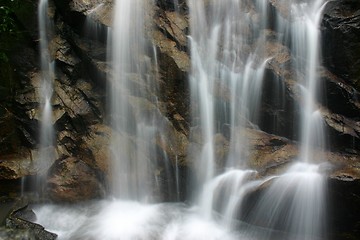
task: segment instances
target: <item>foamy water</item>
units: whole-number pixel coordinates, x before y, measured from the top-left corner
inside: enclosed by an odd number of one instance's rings
[[[156,239],[171,240],[183,239],[184,240],[227,240],[238,239],[236,235],[222,226],[218,223],[202,217],[197,213],[196,209],[190,209],[180,204],[159,204],[147,205],[136,202],[132,202],[116,200],[106,200],[82,206],[67,206],[48,205],[36,207],[34,210],[38,218],[37,222],[42,225],[48,230],[57,234],[60,240],[75,240],[79,239],[108,240],[129,240],[133,239],[142,240]]]

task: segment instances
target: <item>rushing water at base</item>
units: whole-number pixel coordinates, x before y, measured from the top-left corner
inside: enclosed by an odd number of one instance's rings
[[[287,1],[292,19],[283,24],[277,23],[279,29],[287,29],[284,43],[291,46],[295,61],[294,68],[298,75],[298,83],[303,99],[301,133],[301,152],[298,157],[299,162],[291,166],[284,173],[266,178],[260,178],[259,173],[247,167],[249,154],[252,150],[244,132],[249,128],[257,129],[260,102],[262,95],[265,68],[272,56],[267,56],[266,43],[268,8],[269,0],[250,1],[244,0],[203,1],[199,0],[189,0],[191,34],[189,38],[191,50],[191,72],[189,78],[191,94],[192,120],[190,132],[193,145],[189,154],[195,170],[193,196],[189,205],[172,203],[147,204],[160,181],[154,175],[158,150],[155,146],[156,139],[163,141],[162,116],[156,109],[151,112],[139,108],[139,96],[146,100],[146,104],[156,106],[158,100],[142,88],[146,85],[156,89],[153,73],[158,76],[156,49],[151,54],[151,47],[145,40],[145,12],[149,10],[145,0],[116,0],[114,27],[110,34],[111,62],[113,70],[109,77],[110,109],[110,122],[114,132],[111,140],[112,166],[112,196],[116,199],[99,201],[80,206],[63,206],[49,205],[34,207],[39,223],[59,235],[59,239],[105,239],[112,240],[125,239],[202,240],[232,239],[255,240],[308,240],[324,238],[325,226],[325,178],[315,163],[312,145],[316,142],[320,150],[324,147],[323,132],[314,130],[319,128],[320,112],[316,109],[317,91],[317,67],[319,63],[318,27],[323,1]],[[229,129],[229,152],[219,167],[217,151],[219,139],[226,134],[224,129]],[[177,158],[175,164],[175,195],[179,195],[179,174]],[[262,192],[250,205],[246,197]],[[164,166],[168,165],[166,154],[163,153]],[[238,220],[238,216],[243,216],[245,223]],[[221,91],[228,93],[222,98]]]
[[[295,240],[307,240],[316,239],[316,237],[324,237],[326,224],[325,219],[326,200],[324,192],[326,188],[325,179],[319,170],[320,165],[315,165],[303,163],[298,163],[290,167],[290,168],[285,174],[274,177],[269,187],[257,202],[253,212],[250,215],[249,223],[265,227],[269,229],[278,229],[293,234]],[[262,239],[275,239],[270,235]]]
[[[38,223],[42,224],[47,230],[58,234],[58,240],[82,240],[86,239],[126,240],[221,240],[258,240],[269,239],[267,236],[273,236],[270,239],[279,240],[292,240],[296,239],[293,235],[289,235],[283,232],[275,231],[263,228],[252,226],[242,222],[236,222],[236,230],[226,228],[222,222],[217,219],[209,219],[202,217],[197,208],[189,208],[182,204],[166,203],[150,205],[137,202],[131,202],[115,200],[105,200],[93,203],[71,206],[65,206],[47,205],[33,208],[38,218]]]

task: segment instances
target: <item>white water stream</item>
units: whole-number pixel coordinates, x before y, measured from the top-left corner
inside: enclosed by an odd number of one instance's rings
[[[150,113],[142,113],[141,109],[137,109],[134,105],[139,104],[140,100],[135,97],[138,95],[147,98],[146,93],[142,92],[142,85],[146,85],[141,81],[151,81],[150,70],[150,60],[146,57],[148,45],[145,41],[144,24],[144,17],[147,6],[146,1],[140,0],[126,1],[128,0],[116,0],[115,9],[114,27],[112,31],[109,46],[111,49],[111,55],[110,59],[113,68],[111,84],[109,89],[110,99],[111,124],[114,132],[111,142],[112,172],[112,193],[119,198],[132,200],[147,201],[153,189],[151,172],[154,166],[149,160],[155,155],[155,145],[154,143],[158,129],[156,121]]]
[[[52,99],[53,95],[53,86],[55,78],[55,63],[50,54],[49,41],[53,27],[48,14],[48,0],[40,0],[38,8],[38,18],[39,28],[40,46],[39,53],[40,51],[41,74],[41,82],[39,94],[40,98],[40,105],[41,117],[39,137],[39,153],[37,163],[41,173],[52,164],[56,157],[54,145],[55,143],[55,133],[53,123]],[[35,187],[41,194],[43,190],[44,176],[40,175],[36,179]]]

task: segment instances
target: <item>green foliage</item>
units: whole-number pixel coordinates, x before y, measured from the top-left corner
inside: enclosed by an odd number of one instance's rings
[[[12,13],[11,9],[5,6],[0,6],[0,17],[1,15],[0,24],[0,33],[9,33],[14,32],[14,30],[16,27],[14,20],[11,15]]]
[[[14,0],[0,0],[0,62],[6,62],[8,61],[8,57],[7,55],[10,50],[10,46],[13,40],[12,38],[17,34],[17,26],[15,17],[13,9],[17,6],[18,2]]]
[[[18,0],[0,0],[0,34],[4,34],[4,33],[8,34],[15,33],[17,29],[17,28],[14,15],[14,11],[19,5],[19,4]]]
[[[8,58],[7,54],[5,54],[5,53],[0,51],[0,62],[2,62],[7,63],[9,59]]]
[[[24,44],[28,44],[29,36],[29,29],[36,29],[36,25],[32,26],[34,20],[34,16],[38,2],[38,0],[0,0],[0,104],[4,104],[11,101],[18,86],[19,80],[14,72],[14,64],[11,60],[15,53],[18,55]]]
[[[19,29],[18,24],[15,13],[15,11],[19,6],[21,0],[0,0],[0,96],[0,101],[4,102],[7,97],[11,96],[14,86],[14,79],[12,67],[9,58],[10,54],[15,47],[17,42],[20,37],[21,33]]]

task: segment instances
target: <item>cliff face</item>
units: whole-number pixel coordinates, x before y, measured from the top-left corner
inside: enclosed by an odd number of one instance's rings
[[[360,77],[359,62],[360,22],[360,15],[359,11],[360,5],[359,1],[344,0],[340,1],[329,2],[324,9],[323,30],[323,41],[324,65],[336,75],[342,78],[350,85],[358,91],[359,91],[360,87],[359,81]]]
[[[106,57],[107,32],[112,23],[113,1],[85,0],[52,0],[50,4],[49,14],[54,22],[54,30],[50,47],[52,55],[56,63],[56,73],[53,103],[53,111],[58,157],[49,170],[37,164],[40,105],[38,91],[40,82],[39,51],[36,19],[23,19],[19,14],[18,19],[28,33],[28,44],[22,44],[12,55],[12,74],[1,76],[17,80],[16,91],[0,105],[0,179],[15,179],[48,171],[47,187],[51,199],[62,201],[79,201],[103,196],[107,192],[109,176],[108,148],[111,129],[108,124],[107,93],[109,67]],[[360,70],[359,18],[360,6],[356,1],[342,0],[329,2],[325,8],[321,27],[324,61],[321,73],[324,99],[320,103],[330,144],[327,157],[332,166],[329,170],[330,184],[336,197],[350,199],[350,193],[346,193],[346,189],[358,184],[360,177],[360,118],[359,92]],[[174,6],[173,1],[157,0],[152,10],[147,13],[148,22],[147,35],[156,50],[158,62],[158,77],[159,93],[153,92],[159,100],[158,111],[165,117],[166,135],[156,141],[157,148],[167,156],[172,168],[179,165],[184,186],[190,160],[187,156],[189,143],[190,111],[188,78],[190,63],[188,40],[189,28],[188,8],[185,1],[178,1],[180,6]],[[296,127],[299,123],[299,107],[301,102],[291,66],[294,60],[288,47],[277,41],[277,34],[269,23],[266,46],[267,54],[272,57],[266,68],[261,111],[261,118],[259,126],[262,131],[250,129],[245,132],[253,146],[249,165],[264,175],[280,171],[295,159],[298,153]],[[272,99],[272,87],[279,79],[284,83],[286,104],[282,110]],[[223,131],[216,139],[218,146],[216,151],[219,162],[225,158],[229,144],[227,132]],[[160,167],[157,173],[164,183],[159,191],[164,199],[171,200],[174,196],[164,185],[173,181]],[[272,15],[280,14],[286,18],[284,1],[270,0],[269,4]],[[135,99],[130,108],[149,112],[154,106],[143,104],[145,99]],[[348,228],[354,227],[360,219],[354,215]],[[35,16],[37,1],[29,1]],[[218,95],[223,99],[227,98],[225,90]],[[273,128],[275,117],[279,126]],[[150,87],[138,85],[149,91]]]

